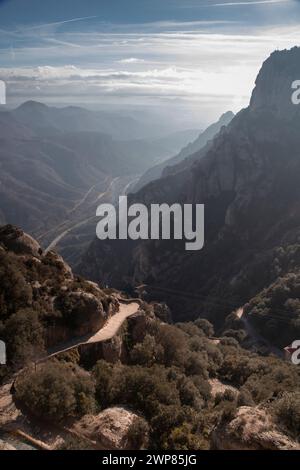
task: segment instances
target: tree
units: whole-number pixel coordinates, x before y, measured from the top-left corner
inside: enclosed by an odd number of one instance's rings
[[[275,406],[275,414],[280,424],[282,424],[292,433],[294,437],[299,438],[300,424],[300,392],[296,391],[289,393],[285,393]]]

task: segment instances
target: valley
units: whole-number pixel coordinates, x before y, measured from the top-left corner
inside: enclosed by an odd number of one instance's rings
[[[57,226],[36,237],[47,252],[54,249],[61,253],[68,263],[74,266],[79,262],[83,254],[88,247],[95,235],[97,222],[96,214],[96,210],[99,204],[104,203],[115,204],[120,195],[126,195],[129,188],[137,180],[137,176],[126,176],[122,177],[107,178],[105,182],[105,191],[99,192],[99,188],[103,189],[104,183],[93,185],[66,215],[66,220]]]
[[[155,163],[163,161],[179,146],[196,133],[195,129],[163,136],[141,121],[138,123],[130,117],[91,111],[76,107],[55,108],[31,100],[11,111],[0,111],[0,139],[1,143],[0,154],[0,223],[10,222],[21,226],[39,240],[45,250],[57,248],[72,266],[78,264],[82,256],[95,236],[96,219],[95,215],[97,206],[102,202],[115,203],[120,195],[125,194],[134,186],[142,173]],[[104,133],[109,129],[112,135]]]

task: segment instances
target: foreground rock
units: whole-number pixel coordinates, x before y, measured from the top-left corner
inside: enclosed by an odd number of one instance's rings
[[[28,254],[37,257],[42,254],[42,250],[38,242],[29,235],[24,232],[20,229],[11,225],[6,225],[0,228],[0,243],[4,245],[6,249],[10,250],[17,254]]]
[[[7,451],[16,450],[16,448],[11,445],[7,443],[2,440],[0,440],[0,451]]]
[[[219,450],[300,450],[300,445],[283,434],[278,430],[265,410],[244,406],[238,409],[236,415],[233,420],[229,423],[221,425],[213,432],[212,439],[213,447]]]
[[[121,407],[114,407],[106,409],[97,415],[88,415],[83,417],[75,426],[75,430],[105,449],[116,450],[127,450],[135,448],[131,437],[131,432],[135,422],[140,419],[136,414]]]

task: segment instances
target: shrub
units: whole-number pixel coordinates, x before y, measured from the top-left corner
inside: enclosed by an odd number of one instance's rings
[[[189,379],[183,379],[179,385],[179,392],[180,396],[181,404],[189,406],[194,408],[195,410],[199,411],[204,405],[204,400],[203,400],[199,391],[193,381]]]
[[[281,399],[276,403],[275,408],[275,414],[279,423],[286,427],[291,433],[294,437],[299,438],[300,428],[300,392],[296,391],[298,392],[285,393]]]
[[[33,371],[19,378],[16,385],[16,397],[20,400],[34,413],[39,416],[48,418],[57,421],[72,417],[79,417],[85,414],[93,411],[95,403],[94,400],[94,384],[88,373],[76,366],[55,361],[44,364],[37,371]]]
[[[157,409],[159,404],[168,405],[180,405],[179,395],[177,390],[173,383],[168,382],[167,377],[166,370],[162,367],[157,366],[149,368],[143,368],[139,366],[132,366],[130,367],[124,366],[119,368],[118,373],[114,373],[113,378],[113,382],[111,386],[111,397],[113,403],[121,403],[126,404],[132,407],[143,415],[148,419],[155,415]]]
[[[149,432],[150,428],[146,420],[141,417],[136,417],[130,427],[128,433],[128,439],[132,448],[138,450],[146,449],[149,443]]]
[[[214,336],[214,328],[212,324],[207,320],[203,318],[198,318],[195,322],[194,321],[195,325],[203,331],[207,337],[211,337]]]
[[[176,326],[164,324],[165,325],[159,325],[155,337],[157,343],[162,346],[163,350],[163,363],[167,366],[177,365],[179,366],[183,364],[187,348],[187,344],[186,335],[178,328]]]
[[[243,406],[254,406],[255,404],[253,400],[250,392],[246,389],[244,390],[243,390],[239,393],[237,401],[237,405],[238,407]]]
[[[110,389],[112,381],[113,365],[103,360],[99,360],[93,369],[92,373],[95,381],[96,395],[96,399],[101,409],[103,409],[108,406],[109,406],[110,402]]]
[[[30,309],[21,309],[7,320],[4,331],[4,336],[6,340],[9,357],[9,362],[16,367],[20,367],[27,363],[40,357],[44,351],[43,327],[38,317],[38,313]]]
[[[151,366],[156,362],[160,362],[163,360],[164,350],[161,345],[157,345],[154,336],[146,335],[142,343],[137,343],[133,348],[130,354],[131,361],[135,364],[138,364],[147,366]]]
[[[201,354],[197,353],[191,352],[186,359],[184,363],[184,369],[187,376],[195,375],[199,375],[203,377],[208,378],[208,371],[207,373],[208,366],[207,362]]]
[[[191,425],[187,423],[183,423],[182,425],[173,429],[171,433],[163,444],[163,449],[178,450],[206,450],[208,447],[208,442],[203,438],[199,434],[195,433]]]
[[[242,329],[237,330],[231,329],[227,329],[229,330],[225,330],[223,334],[224,337],[234,338],[238,343],[242,343],[245,339],[247,336],[247,335],[246,331]]]

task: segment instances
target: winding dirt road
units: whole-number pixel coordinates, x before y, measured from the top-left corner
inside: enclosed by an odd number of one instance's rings
[[[120,303],[120,308],[118,312],[108,319],[105,325],[93,335],[86,335],[82,337],[76,338],[66,343],[59,345],[54,349],[51,350],[47,356],[39,361],[41,362],[60,353],[65,352],[69,350],[86,344],[90,344],[102,342],[107,341],[111,339],[115,336],[122,325],[127,318],[138,312],[139,306],[138,302],[133,302],[128,304]]]

